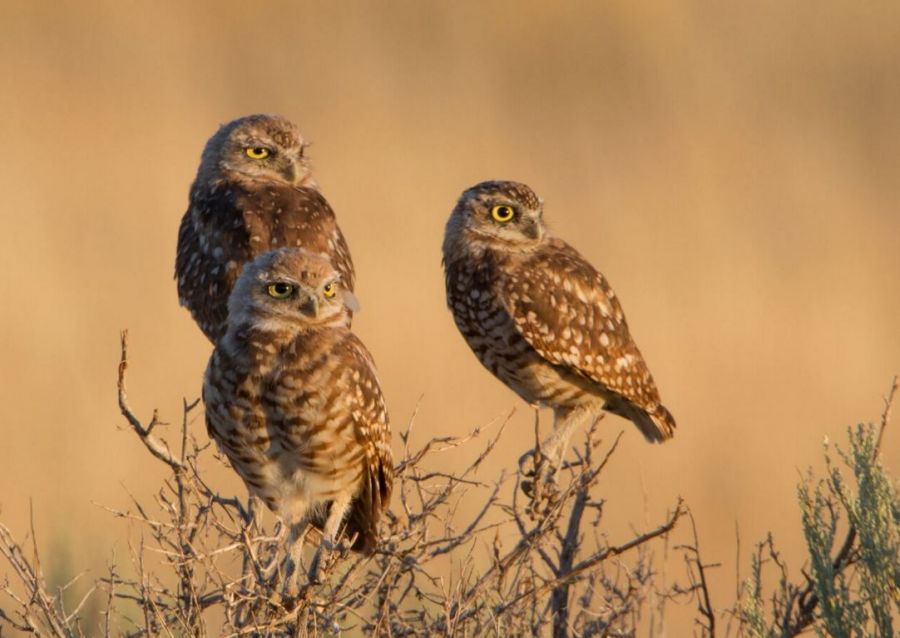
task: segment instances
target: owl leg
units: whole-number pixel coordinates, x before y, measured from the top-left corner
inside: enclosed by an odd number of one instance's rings
[[[262,526],[262,518],[263,514],[262,512],[264,504],[262,500],[251,492],[248,499],[248,514],[251,520],[251,524],[259,530]]]
[[[539,440],[539,409],[535,407],[535,448],[522,455],[519,460],[520,471],[527,476],[534,476],[540,473],[544,481],[551,480],[560,466],[566,450],[572,433],[580,422],[579,417],[583,411],[576,409],[554,409],[554,416],[553,433],[542,441]],[[533,467],[528,467],[529,461]]]
[[[594,412],[586,407],[554,409],[554,430],[543,442],[539,440],[538,413],[536,409],[535,432],[535,448],[521,457],[519,461],[521,475],[529,478],[521,483],[522,489],[535,505],[544,501],[553,502],[558,492],[555,476],[562,465],[573,432],[584,422],[593,418]],[[534,467],[527,467],[530,459]]]
[[[323,552],[329,552],[334,549],[339,531],[344,519],[350,508],[351,496],[350,494],[340,496],[332,502],[330,512],[323,529],[322,541],[319,548],[315,554],[308,573],[308,578],[311,583],[319,582],[321,563]]]
[[[277,558],[265,564],[260,564],[259,545],[254,543],[261,537],[262,519],[261,514],[258,509],[260,502],[251,492],[248,496],[245,519],[242,514],[244,526],[243,533],[248,542],[249,553],[244,555],[242,563],[242,573],[246,575],[253,567],[261,579],[268,579],[272,574],[277,566]]]
[[[588,408],[581,407],[577,408],[560,408],[554,409],[554,431],[541,445],[544,454],[550,465],[550,473],[555,473],[560,467],[567,451],[572,434],[583,424],[594,418],[594,411]]]
[[[302,521],[291,523],[288,540],[288,552],[283,563],[284,580],[283,581],[283,593],[290,595],[295,595],[298,590],[301,559],[303,546],[305,538],[310,528],[310,526],[304,517]]]

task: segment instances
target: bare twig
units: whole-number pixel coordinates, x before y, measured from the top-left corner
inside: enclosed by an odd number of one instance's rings
[[[133,413],[128,403],[125,380],[128,363],[127,351],[128,341],[128,334],[126,329],[120,333],[121,355],[118,370],[118,402],[121,413],[153,456],[169,465],[174,471],[182,468],[181,462],[174,457],[166,444],[152,435],[153,428],[160,423],[157,411],[155,410],[146,428]]]
[[[712,567],[718,567],[718,564],[704,564],[700,552],[700,545],[693,513],[688,510],[687,513],[691,523],[693,542],[689,545],[678,545],[674,548],[687,552],[685,558],[688,568],[688,574],[691,579],[691,588],[677,593],[697,592],[697,607],[702,619],[694,621],[699,625],[704,636],[712,638],[716,635],[716,619],[712,605],[708,582],[706,576],[706,569]],[[693,574],[696,569],[696,576]]]
[[[626,635],[638,616],[652,573],[643,546],[672,531],[684,510],[680,502],[662,525],[610,546],[600,531],[604,500],[595,495],[599,477],[620,443],[618,436],[601,456],[596,422],[587,432],[573,459],[552,476],[545,471],[536,429],[535,472],[526,476],[521,468],[486,477],[485,468],[513,414],[498,420],[496,430],[476,428],[463,437],[435,437],[413,445],[415,413],[398,437],[403,451],[395,467],[394,505],[383,521],[381,540],[373,555],[364,559],[340,550],[322,563],[321,585],[305,584],[295,597],[281,593],[284,526],[267,527],[255,504],[239,496],[221,495],[206,482],[201,469],[213,453],[203,434],[201,444],[190,434],[197,401],[183,400],[178,451],[157,436],[156,427],[163,424],[156,411],[145,425],[132,411],[127,396],[128,338],[123,330],[118,371],[118,404],[124,418],[151,456],[163,462],[167,472],[151,500],[131,495],[128,509],[103,508],[129,527],[130,577],[110,563],[106,574],[86,590],[71,612],[65,612],[60,601],[64,586],[52,597],[43,585],[38,554],[27,559],[6,528],[0,526],[0,551],[11,564],[25,595],[0,586],[18,611],[0,610],[0,627],[47,636],[78,636],[77,619],[98,587],[106,593],[105,609],[95,626],[106,636],[123,633],[131,636],[222,635],[331,635],[345,631],[379,636],[458,635]],[[433,468],[436,455],[454,453],[454,470],[444,471]],[[635,565],[626,568],[623,555],[635,549]],[[205,624],[215,617],[224,619],[216,630]],[[512,536],[512,544],[505,549],[500,539]],[[481,437],[486,439],[478,449],[472,446]],[[523,484],[533,487],[526,495]]]

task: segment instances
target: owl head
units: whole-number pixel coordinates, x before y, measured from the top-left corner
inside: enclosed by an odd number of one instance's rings
[[[542,202],[526,184],[509,181],[484,181],[463,192],[447,223],[444,244],[445,257],[461,245],[507,250],[528,250],[540,244],[545,234]]]
[[[223,179],[316,187],[311,175],[311,167],[305,155],[306,144],[295,125],[281,116],[258,114],[240,118],[223,125],[208,141],[202,155],[197,182],[203,185]]]
[[[358,303],[351,292],[343,288],[340,276],[325,256],[297,248],[283,248],[264,253],[245,266],[230,295],[228,305],[229,331],[248,325],[267,331],[285,331],[290,332],[323,327],[349,326],[351,311],[358,310]]]

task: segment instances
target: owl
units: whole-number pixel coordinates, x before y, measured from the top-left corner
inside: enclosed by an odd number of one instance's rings
[[[481,363],[530,405],[553,408],[556,427],[547,447],[559,457],[575,425],[598,417],[602,409],[632,421],[649,442],[662,442],[674,436],[675,420],[662,404],[654,380],[630,333],[619,301],[605,278],[569,244],[548,234],[544,224],[542,201],[524,184],[507,181],[485,181],[463,192],[446,225],[443,249],[447,303],[457,326]]]
[[[393,475],[388,418],[373,360],[364,345],[348,328],[348,312],[356,307],[354,296],[344,286],[342,274],[325,257],[298,248],[284,248],[264,253],[245,266],[229,297],[227,329],[214,348],[206,371],[203,393],[208,431],[252,493],[288,524],[295,542],[308,523],[322,530],[323,545],[333,546],[343,530],[356,552],[371,553],[377,540],[377,523],[390,502]]]
[[[283,247],[300,247],[329,256],[340,276],[342,289],[353,291],[354,271],[349,251],[331,208],[319,191],[306,156],[306,144],[294,124],[282,117],[269,115],[250,115],[225,124],[209,139],[202,154],[196,178],[190,190],[189,206],[181,221],[178,239],[175,274],[180,302],[189,310],[203,332],[214,343],[225,334],[229,294],[245,263],[272,249]]]

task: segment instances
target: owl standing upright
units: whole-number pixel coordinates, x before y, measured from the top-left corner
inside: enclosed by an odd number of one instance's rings
[[[575,425],[598,416],[602,408],[632,421],[649,442],[662,442],[674,436],[675,420],[662,403],[652,376],[630,334],[620,303],[605,278],[566,242],[548,235],[544,227],[542,202],[527,185],[507,181],[485,181],[463,192],[447,223],[443,247],[447,302],[458,328],[482,364],[529,404],[553,409],[557,429],[550,443],[558,459]]]
[[[372,358],[360,340],[348,329],[348,312],[356,307],[354,297],[343,285],[343,279],[325,257],[299,249],[281,249],[261,255],[245,267],[230,296],[227,330],[217,344],[208,364],[203,391],[208,431],[252,493],[289,524],[294,542],[308,523],[322,529],[325,544],[334,544],[342,528],[356,551],[371,552],[376,542],[378,520],[389,504],[393,478],[388,417]]]
[[[271,249],[299,246],[328,256],[341,276],[341,285],[352,292],[354,285],[354,270],[349,251],[331,208],[319,191],[305,153],[306,144],[295,125],[283,117],[268,115],[250,115],[225,124],[210,138],[204,149],[196,178],[190,190],[190,202],[179,229],[175,272],[180,302],[189,310],[203,332],[214,344],[224,334],[229,294],[245,263]]]

